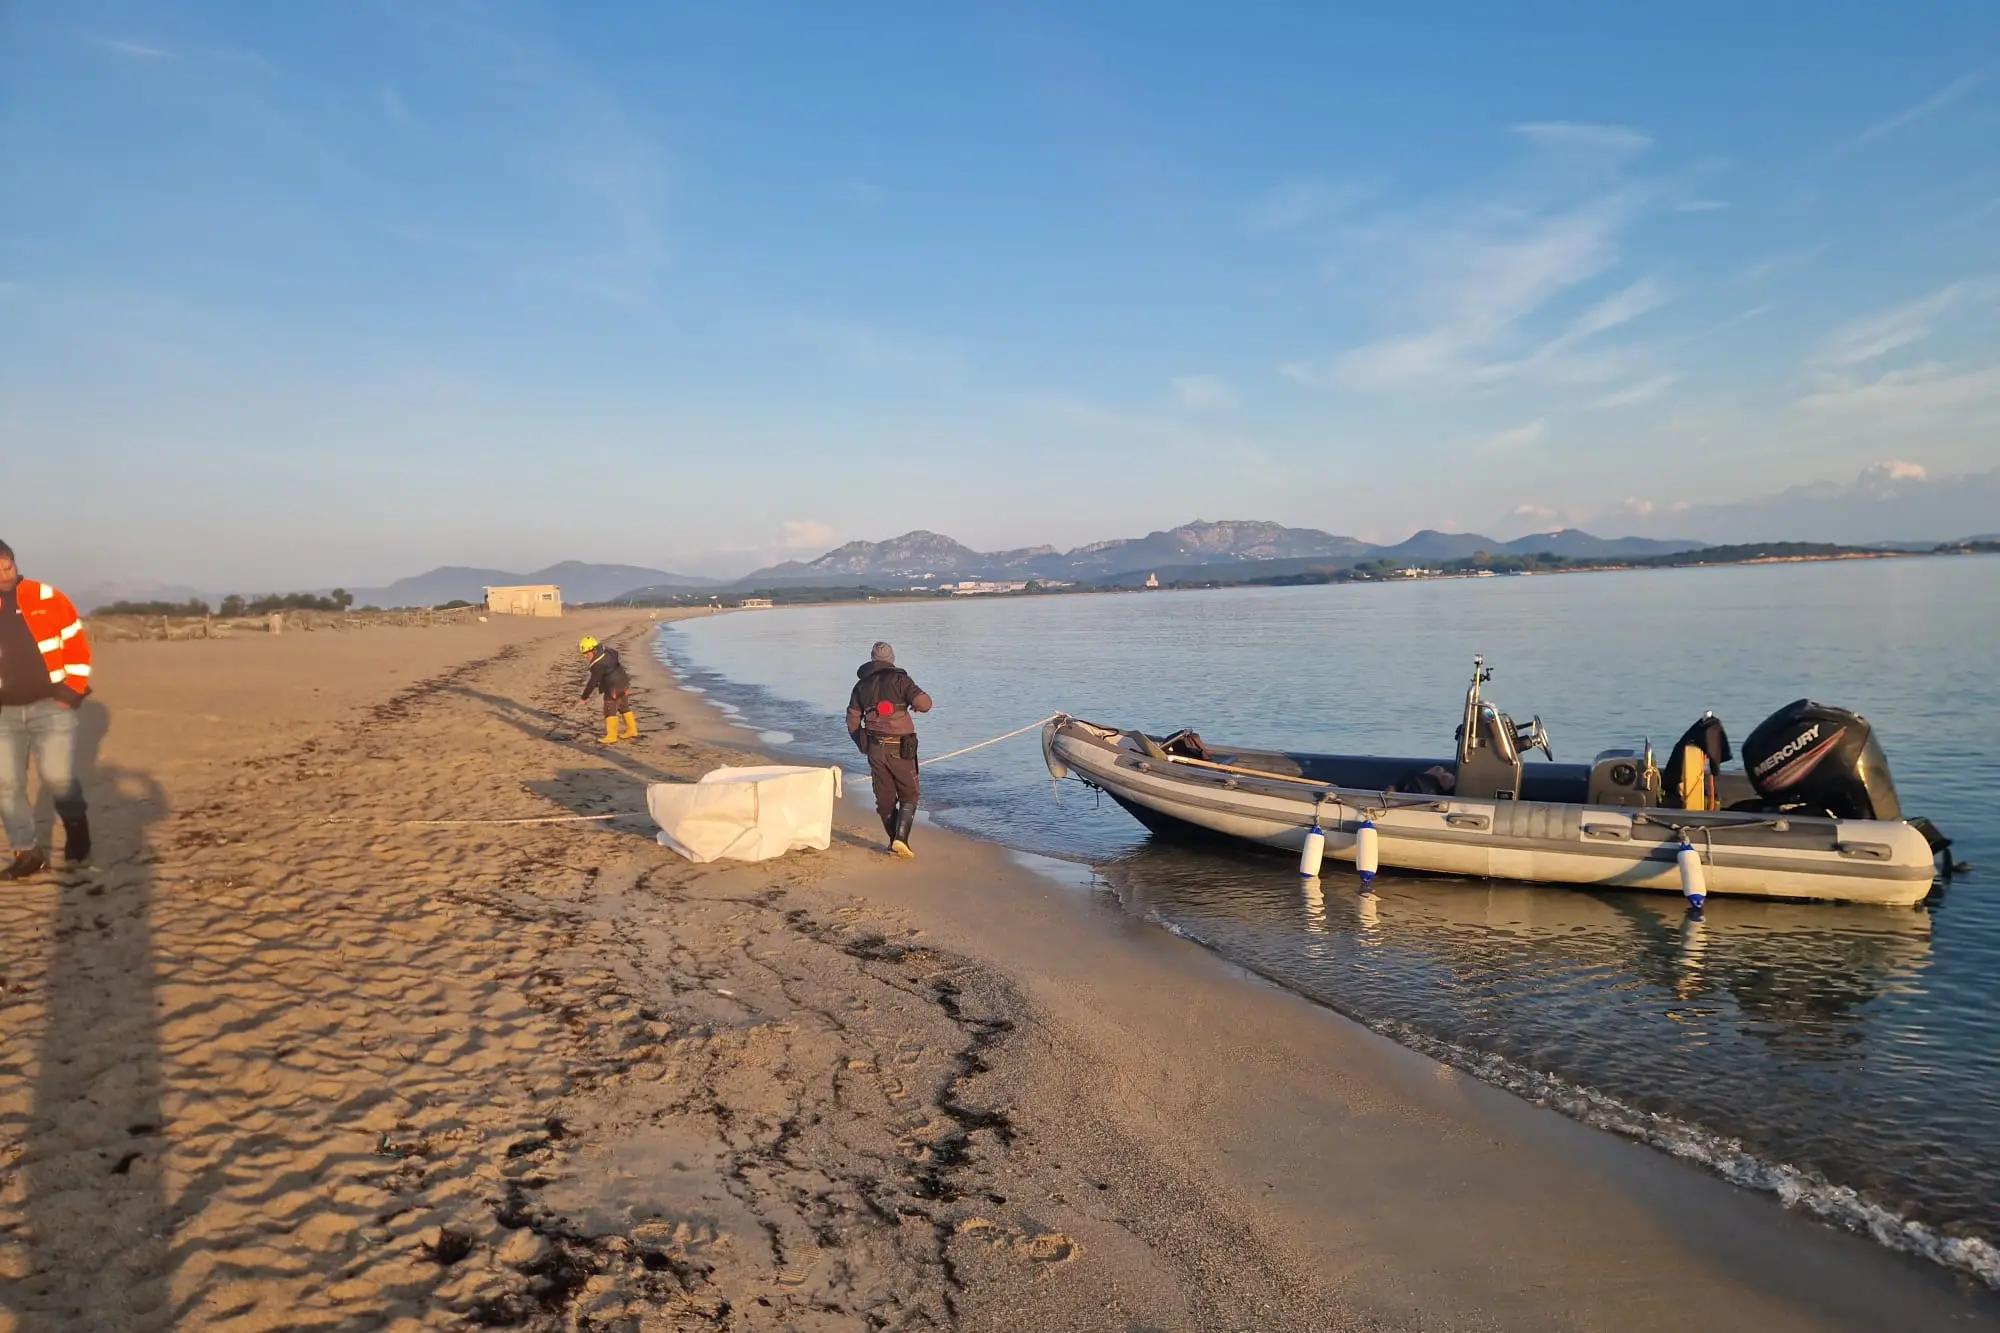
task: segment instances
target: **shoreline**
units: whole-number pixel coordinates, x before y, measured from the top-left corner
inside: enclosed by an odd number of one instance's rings
[[[0,1330],[465,1326],[652,1328],[1361,1328],[2000,1327],[2000,1304],[1931,1267],[1812,1223],[1667,1158],[1525,1104],[1017,864],[1003,848],[926,827],[913,865],[882,856],[852,806],[840,807],[834,848],[758,865],[688,866],[652,842],[650,822],[430,829],[397,821],[636,810],[642,784],[759,756],[751,737],[675,686],[645,640],[658,622],[623,614],[302,640],[154,642],[108,645],[89,788],[102,825],[103,866],[0,894],[0,1274]],[[584,740],[573,641],[587,629],[627,650],[644,736],[628,748]]]
[[[1778,1201],[1789,1211],[1849,1234],[1866,1236],[1887,1250],[1931,1264],[2000,1293],[2000,1253],[1986,1237],[1964,1235],[1908,1216],[1819,1170],[1753,1152],[1730,1133],[1642,1107],[1601,1089],[1427,1032],[1394,1018],[1372,1015],[1296,988],[1280,975],[1233,956],[1219,946],[1172,923],[1143,915],[1132,918],[1202,948],[1225,966],[1260,984],[1270,985],[1535,1106],[1550,1109],[1586,1128],[1628,1141],[1695,1168],[1748,1194]],[[1094,861],[1009,843],[1002,838],[954,828],[950,834],[999,851],[1015,863],[1072,887],[1122,896]],[[748,712],[717,719],[725,728],[763,737]],[[849,773],[849,799],[866,806],[865,776]],[[812,762],[780,748],[760,747],[770,762]],[[664,659],[664,648],[653,653],[669,673],[691,664]],[[714,708],[716,696],[704,688],[693,694]],[[927,815],[925,826],[945,831]]]

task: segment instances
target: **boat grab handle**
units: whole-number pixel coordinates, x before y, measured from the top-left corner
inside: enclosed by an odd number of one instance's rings
[[[1454,811],[1445,814],[1445,822],[1450,826],[1460,828],[1485,829],[1490,826],[1490,819],[1487,815],[1467,812]]]
[[[1875,860],[1889,860],[1893,854],[1892,848],[1885,844],[1869,842],[1850,842],[1837,845],[1837,850],[1840,855]]]
[[[1587,824],[1582,826],[1582,832],[1585,837],[1629,841],[1631,837],[1630,827],[1626,825]]]

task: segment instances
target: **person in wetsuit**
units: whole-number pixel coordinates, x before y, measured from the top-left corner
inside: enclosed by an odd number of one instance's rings
[[[867,756],[878,812],[890,841],[889,850],[898,857],[913,857],[909,844],[920,793],[918,743],[912,714],[930,712],[934,702],[895,662],[893,647],[886,642],[874,643],[869,661],[859,668],[846,715],[847,731],[859,750]]]

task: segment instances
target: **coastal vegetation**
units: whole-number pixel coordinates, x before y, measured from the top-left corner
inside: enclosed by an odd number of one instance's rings
[[[212,615],[233,618],[289,611],[314,611],[337,612],[347,610],[354,602],[353,596],[344,590],[336,588],[326,595],[304,592],[245,595],[233,594],[223,597],[213,609],[206,600],[195,598],[182,602],[143,600],[122,600],[99,606],[91,614],[99,616],[160,616],[176,618],[200,618]]]

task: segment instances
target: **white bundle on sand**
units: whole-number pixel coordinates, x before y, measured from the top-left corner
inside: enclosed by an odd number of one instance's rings
[[[836,767],[759,766],[718,768],[693,783],[650,783],[647,790],[648,811],[662,830],[657,841],[697,864],[725,858],[761,862],[800,848],[824,850],[830,847],[834,801],[841,793],[841,770]]]

